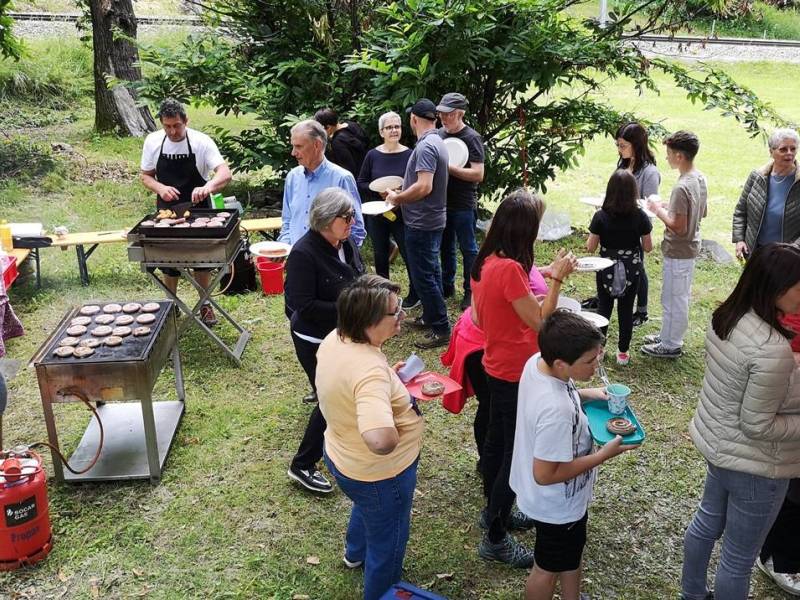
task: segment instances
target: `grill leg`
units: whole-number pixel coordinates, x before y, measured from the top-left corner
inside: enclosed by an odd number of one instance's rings
[[[142,398],[141,403],[145,440],[145,445],[147,454],[150,477],[151,484],[159,484],[161,477],[161,473],[156,429],[153,408],[153,403],[152,398],[149,393],[147,398]]]
[[[58,438],[51,399],[46,394],[42,394],[42,403],[49,443],[53,445],[55,448],[59,448]],[[51,449],[52,464],[55,480],[59,483],[64,483],[64,476],[63,467],[60,458],[53,449]]]
[[[185,402],[185,392],[183,375],[182,370],[182,365],[179,350],[177,342],[173,349],[172,354],[175,377],[175,383],[177,396],[180,401]]]

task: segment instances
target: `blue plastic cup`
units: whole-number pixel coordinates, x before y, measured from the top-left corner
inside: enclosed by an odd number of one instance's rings
[[[628,398],[631,393],[630,388],[622,384],[612,384],[605,389],[608,395],[608,411],[615,415],[620,415],[624,413],[628,403]]]

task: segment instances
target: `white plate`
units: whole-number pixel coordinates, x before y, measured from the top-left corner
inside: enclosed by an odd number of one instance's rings
[[[254,256],[263,257],[274,259],[275,258],[282,258],[286,256],[290,253],[291,245],[286,243],[275,241],[264,241],[250,245],[249,250]]]
[[[609,320],[601,315],[593,312],[586,311],[582,311],[576,314],[587,320],[599,328],[609,326]]]
[[[384,213],[393,209],[393,205],[390,204],[384,201],[369,201],[371,202],[366,202],[361,205],[362,214],[367,215],[380,215]]]
[[[613,265],[614,261],[605,257],[593,256],[586,257],[578,258],[578,263],[576,271],[581,272],[594,272],[603,270]]]
[[[578,199],[580,202],[593,207],[598,208],[602,207],[604,201],[604,197],[582,197]]]
[[[561,308],[566,309],[572,312],[579,313],[581,310],[581,305],[579,301],[565,296],[559,296],[557,303],[557,308]]]
[[[464,142],[460,139],[455,137],[449,137],[444,139],[444,143],[447,148],[449,157],[449,166],[463,167],[468,162],[469,154],[468,148]]]
[[[651,212],[647,207],[647,201],[644,199],[638,199],[637,202],[642,211],[646,214],[645,215],[652,219],[656,216],[655,213]]]
[[[374,180],[368,185],[369,189],[375,192],[380,193],[390,190],[393,190],[402,188],[403,182],[403,178],[398,176],[384,176],[386,177],[381,177]]]

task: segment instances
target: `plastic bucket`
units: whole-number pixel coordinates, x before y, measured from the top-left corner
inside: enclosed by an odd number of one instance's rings
[[[256,257],[256,265],[261,281],[263,293],[267,295],[283,294],[284,290],[284,261],[274,262],[267,258]]]

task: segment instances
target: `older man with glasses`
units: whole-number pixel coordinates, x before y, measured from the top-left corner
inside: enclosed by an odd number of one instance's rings
[[[324,155],[328,139],[324,126],[314,120],[305,120],[294,125],[291,130],[292,156],[298,161],[298,166],[292,169],[286,177],[283,196],[282,225],[278,240],[293,245],[309,230],[309,212],[312,201],[324,188],[335,187],[343,188],[352,198],[355,212],[355,219],[352,230],[352,236],[357,245],[361,245],[366,236],[361,208],[361,201],[353,175],[345,169],[329,161]]]

